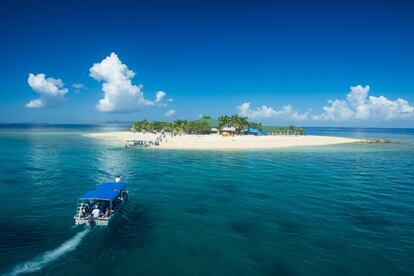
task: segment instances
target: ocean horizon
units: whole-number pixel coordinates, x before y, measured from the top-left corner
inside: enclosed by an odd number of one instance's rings
[[[321,275],[344,274],[409,275],[414,273],[412,258],[414,251],[413,196],[414,171],[414,129],[330,128],[305,128],[305,134],[364,138],[387,139],[392,143],[352,144],[251,151],[190,151],[125,148],[106,141],[82,136],[87,132],[123,130],[124,126],[68,125],[19,125],[0,125],[0,200],[6,208],[2,213],[0,244],[0,273],[15,275],[26,273],[42,275],[71,274],[111,274],[170,275]],[[119,173],[127,183],[130,197],[126,210],[119,221],[108,228],[91,228],[75,227],[73,218],[78,197],[102,182],[113,179]]]

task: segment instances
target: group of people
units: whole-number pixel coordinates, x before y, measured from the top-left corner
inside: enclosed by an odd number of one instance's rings
[[[133,146],[137,146],[146,148],[147,147],[158,146],[163,142],[168,142],[168,139],[166,138],[172,138],[179,135],[181,136],[183,134],[171,133],[168,134],[164,133],[159,133],[161,134],[157,134],[157,136],[154,141],[140,140],[128,140],[125,145],[125,148],[128,148]]]
[[[93,206],[94,206],[91,213],[93,219],[104,218],[109,218],[111,215],[112,212],[111,207],[110,209],[108,205],[109,205],[107,201],[99,201],[97,202],[90,202],[89,204]],[[117,175],[115,178],[115,182],[121,182],[121,176]]]
[[[125,148],[128,148],[133,146],[146,147],[150,147],[156,145],[154,146],[159,146],[160,142],[157,137],[157,139],[154,141],[139,140],[127,141],[126,145],[125,143]]]
[[[102,207],[102,202],[96,202],[92,201],[81,206],[80,213],[80,217],[88,217],[90,213],[91,216],[92,214],[92,218],[97,219],[103,217],[103,218],[107,218],[111,215],[112,211],[109,207]]]
[[[93,218],[96,219],[101,218],[99,217],[108,218],[111,214],[111,210],[110,208],[106,208],[105,212],[101,212],[101,210],[97,207],[99,206],[95,206],[95,208],[93,209],[91,213]]]
[[[81,207],[80,208],[80,216],[84,218],[89,216],[90,215],[91,215],[93,219],[104,218],[109,218],[112,213],[112,211],[109,205],[108,201],[104,201],[92,200],[90,202],[86,203],[82,203]],[[119,175],[115,178],[114,182],[119,182],[121,181],[121,177]]]

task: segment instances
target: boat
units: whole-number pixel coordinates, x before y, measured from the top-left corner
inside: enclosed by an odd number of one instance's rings
[[[87,192],[78,199],[76,213],[74,217],[75,221],[75,225],[91,225],[106,226],[120,213],[127,203],[128,197],[128,193],[126,183],[121,181],[119,177],[113,182],[106,182],[99,185],[94,189]]]

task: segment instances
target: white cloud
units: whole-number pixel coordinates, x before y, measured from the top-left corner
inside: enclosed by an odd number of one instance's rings
[[[97,105],[98,110],[105,112],[124,113],[136,111],[147,106],[165,106],[163,99],[166,95],[166,93],[162,91],[157,92],[155,101],[148,100],[144,98],[144,94],[142,90],[143,86],[141,85],[134,85],[131,81],[135,74],[133,71],[128,69],[127,65],[123,64],[115,53],[112,53],[99,63],[95,63],[89,70],[91,77],[99,81],[103,81],[102,88],[104,94],[104,98],[100,99]]]
[[[247,117],[254,120],[263,119],[271,119],[283,121],[331,121],[340,122],[363,121],[382,121],[414,118],[414,107],[405,100],[400,98],[394,100],[390,100],[383,96],[368,96],[371,87],[358,85],[352,87],[350,91],[344,100],[338,99],[328,101],[329,105],[323,107],[323,112],[320,114],[310,114],[310,112],[302,113],[295,111],[291,105],[285,105],[281,110],[274,109],[265,105],[258,107],[255,109],[251,109],[251,105],[248,101],[237,107],[239,115]]]
[[[26,107],[31,108],[54,107],[61,105],[64,101],[64,95],[68,92],[68,88],[64,88],[64,84],[61,79],[47,78],[46,80],[45,74],[41,73],[36,75],[30,73],[28,79],[28,83],[31,88],[40,95],[39,98],[29,101],[26,105]]]
[[[394,120],[412,118],[414,117],[414,107],[410,105],[407,101],[400,98],[396,100],[390,100],[383,96],[375,97],[377,96],[368,96],[370,88],[368,85],[364,86],[359,85],[352,87],[345,100],[339,100],[329,101],[330,105],[323,108],[324,112],[321,114],[313,116],[313,119],[317,120],[338,121],[350,121],[354,120],[361,121],[369,121],[367,120],[377,121]]]
[[[174,111],[176,110],[171,109],[167,111],[166,111],[164,115],[168,117],[174,116],[176,112]]]
[[[156,97],[155,102],[161,102],[166,95],[167,94],[163,91],[159,91],[156,93]]]
[[[354,113],[349,107],[347,102],[343,100],[330,100],[327,102],[331,104],[332,105],[323,107],[324,113],[318,115],[314,115],[311,117],[315,120],[339,121],[345,121],[353,119],[354,115]]]
[[[288,105],[284,106],[281,110],[276,110],[271,107],[264,105],[255,109],[251,109],[251,102],[246,102],[237,107],[240,116],[247,117],[254,120],[263,119],[274,119],[287,120],[302,121],[308,119],[308,113],[301,114],[293,109],[292,105]]]

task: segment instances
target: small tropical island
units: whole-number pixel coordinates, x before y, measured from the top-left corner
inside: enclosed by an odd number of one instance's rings
[[[132,147],[189,150],[243,150],[266,149],[306,146],[319,146],[359,142],[366,141],[361,139],[325,136],[305,135],[304,129],[293,125],[287,126],[264,126],[260,123],[248,121],[246,117],[235,115],[230,116],[224,115],[214,119],[209,116],[204,116],[199,119],[195,120],[155,121],[142,120],[134,122],[128,130],[115,132],[93,133],[86,134],[89,137],[104,139],[108,139],[116,141],[127,148]]]

